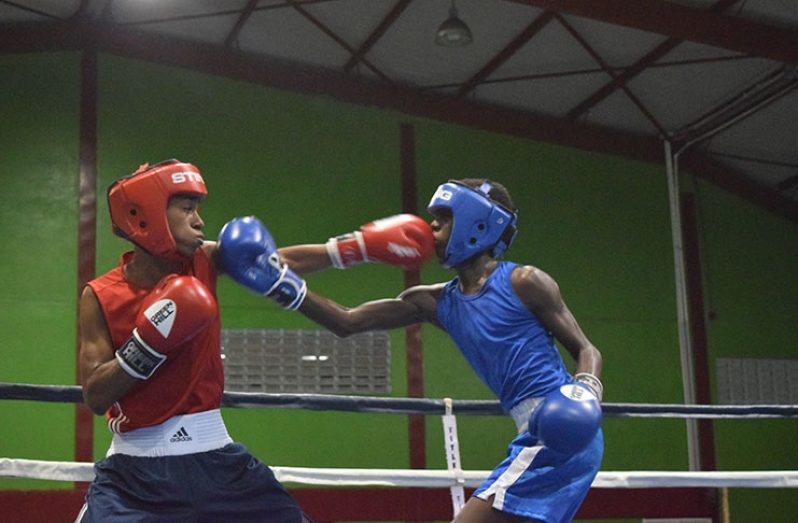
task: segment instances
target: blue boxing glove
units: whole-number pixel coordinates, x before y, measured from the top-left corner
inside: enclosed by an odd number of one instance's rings
[[[233,280],[255,292],[270,297],[286,309],[295,310],[302,304],[307,292],[306,282],[280,260],[275,242],[266,227],[254,216],[236,218],[226,223],[219,234],[218,243],[218,254],[221,267]]]
[[[560,386],[558,389],[546,395],[543,400],[531,413],[528,426],[530,434],[535,437],[544,445],[558,452],[570,455],[575,454],[587,447],[597,434],[602,420],[602,414],[599,398],[592,388],[581,382],[578,374],[576,382]],[[600,385],[597,377],[591,375],[592,379]]]

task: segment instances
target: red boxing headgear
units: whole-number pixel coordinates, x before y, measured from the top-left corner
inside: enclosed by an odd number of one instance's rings
[[[108,189],[108,202],[113,230],[115,234],[134,243],[152,255],[171,258],[179,258],[167,219],[166,211],[170,197],[180,194],[196,195],[202,197],[207,196],[207,190],[199,170],[193,165],[175,160],[168,160],[152,166],[144,164],[132,174],[114,182]]]

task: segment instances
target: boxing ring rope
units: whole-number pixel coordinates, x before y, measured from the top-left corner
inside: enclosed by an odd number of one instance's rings
[[[232,408],[269,408],[323,410],[351,412],[404,414],[409,415],[445,415],[445,399],[379,397],[313,394],[224,392],[222,406]],[[601,405],[605,416],[626,417],[690,418],[713,419],[768,418],[798,418],[798,405],[702,405],[614,403],[608,402]],[[67,403],[79,403],[84,402],[80,386],[23,384],[0,382],[0,400],[22,400]],[[497,400],[452,400],[452,408],[457,414],[505,416]]]
[[[222,406],[232,408],[272,408],[416,415],[442,415],[445,433],[452,426],[454,434],[446,443],[457,442],[454,414],[505,416],[496,400],[464,400],[304,394],[285,394],[224,392]],[[475,488],[491,474],[486,470],[467,471],[459,469],[459,450],[453,462],[447,455],[448,470],[315,468],[271,466],[276,478],[283,483],[329,487],[347,487],[450,488],[454,504],[457,491],[462,498],[462,488]],[[761,488],[798,488],[798,470],[744,471],[742,472],[698,471],[683,472],[659,471],[599,472],[591,487],[600,489]],[[604,416],[623,417],[730,419],[798,418],[798,405],[702,405],[603,403]],[[0,457],[0,477],[77,482],[88,482],[94,478],[93,463],[35,460]],[[0,400],[14,400],[71,403],[82,403],[81,387],[66,385],[41,385],[0,382]]]
[[[456,473],[445,470],[361,469],[270,466],[278,480],[283,483],[324,486],[361,486],[445,488],[460,485],[474,489],[487,478],[491,471],[460,471]],[[702,487],[715,488],[728,487],[751,488],[798,488],[798,471],[714,472],[663,472],[653,471],[607,472],[601,471],[590,488],[663,488]],[[89,482],[94,478],[93,463],[88,463],[0,458],[0,477],[79,482]]]

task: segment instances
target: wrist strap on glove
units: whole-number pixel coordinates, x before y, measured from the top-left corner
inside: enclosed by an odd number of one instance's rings
[[[329,239],[325,245],[329,257],[333,266],[338,269],[346,269],[354,265],[370,261],[366,253],[366,246],[364,241],[362,232],[358,231]]]
[[[144,380],[150,378],[155,371],[167,358],[167,356],[159,353],[147,345],[140,337],[135,328],[130,338],[115,352],[115,356],[121,368],[130,375],[135,378]]]
[[[575,382],[585,385],[597,398],[601,403],[603,396],[603,385],[597,376],[589,373],[577,373],[574,377]]]
[[[299,308],[305,299],[307,292],[307,286],[305,281],[286,265],[281,263],[276,253],[270,257],[269,263],[280,269],[280,274],[275,282],[265,293],[266,296],[274,300],[285,309],[291,310],[295,310]]]

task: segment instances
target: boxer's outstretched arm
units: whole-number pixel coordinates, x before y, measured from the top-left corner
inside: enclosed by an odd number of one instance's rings
[[[279,248],[278,253],[282,261],[298,274],[306,274],[323,270],[332,266],[325,244],[304,244],[289,247]],[[203,246],[203,249],[212,261],[217,270],[222,270],[219,263],[218,242],[206,241]]]
[[[279,248],[278,253],[282,261],[298,274],[306,274],[330,268],[332,264],[327,248],[324,244],[304,244]]]
[[[398,298],[370,301],[352,308],[345,307],[325,297],[309,291],[305,300],[299,309],[305,316],[341,337],[345,337],[360,332],[395,329],[417,323],[427,322],[438,325],[435,312],[438,296],[444,284],[428,286],[417,286],[404,291]]]
[[[302,274],[318,271],[331,267],[345,269],[363,263],[386,263],[400,266],[409,269],[417,268],[434,254],[434,238],[430,225],[420,217],[410,214],[400,214],[366,223],[357,231],[329,239],[324,245],[302,245],[280,248],[278,252],[282,261],[297,273]]]
[[[343,269],[365,262],[393,264],[407,268],[417,268],[434,254],[434,239],[429,225],[420,217],[408,214],[400,214],[365,224],[357,231],[330,239],[324,244],[303,244],[276,249],[280,260],[297,274],[306,274],[323,270],[332,267]],[[219,269],[218,245],[212,242],[205,242],[204,248]],[[236,218],[230,222],[241,222],[242,218]]]

